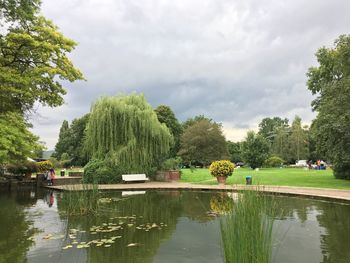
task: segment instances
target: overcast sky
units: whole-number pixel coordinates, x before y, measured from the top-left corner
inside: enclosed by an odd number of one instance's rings
[[[196,115],[203,114],[223,124],[226,138],[236,141],[243,139],[248,129],[255,129],[262,118],[276,116],[293,119],[296,114],[300,116],[304,123],[310,123],[315,116],[310,107],[312,97],[306,86],[306,72],[309,67],[316,64],[314,54],[319,47],[326,46],[331,47],[335,39],[341,34],[350,33],[350,0],[342,0],[168,0],[43,0],[42,11],[45,16],[53,20],[64,34],[78,42],[78,47],[69,55],[74,63],[84,74],[87,80],[66,84],[68,92],[65,98],[65,105],[54,109],[38,107],[38,115],[33,117],[34,131],[47,143],[48,149],[53,149],[58,137],[59,129],[63,120],[71,120],[88,112],[92,103],[101,95],[127,94],[134,91],[143,93],[154,108],[161,104],[170,105],[180,122]]]

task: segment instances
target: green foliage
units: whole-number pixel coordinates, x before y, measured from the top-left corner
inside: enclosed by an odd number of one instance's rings
[[[307,158],[309,154],[308,150],[309,148],[308,137],[306,129],[303,129],[301,125],[301,118],[297,115],[293,121],[291,128],[290,140],[290,148],[291,156],[295,158],[295,160],[301,160],[307,159]]]
[[[53,168],[53,165],[51,161],[49,160],[45,161],[37,162],[38,171],[41,172],[47,172],[49,169]]]
[[[59,138],[57,143],[55,149],[54,157],[62,161],[67,165],[77,165],[82,166],[87,163],[86,153],[85,155],[84,148],[85,130],[89,118],[89,114],[87,114],[82,117],[74,119],[69,127],[68,121],[64,120],[60,129]],[[62,154],[68,154],[68,157],[65,155]]]
[[[200,115],[196,116],[192,118],[187,119],[182,125],[183,130],[184,130],[188,128],[194,124],[201,121],[207,121],[211,123],[213,122],[213,120],[204,116],[205,115]]]
[[[242,149],[242,143],[240,142],[235,142],[227,141],[227,148],[230,156],[230,160],[234,163],[239,162],[243,160],[242,156],[242,152],[241,147]]]
[[[182,159],[179,157],[175,158],[170,158],[164,161],[161,166],[161,169],[166,171],[169,170],[177,170],[181,169]]]
[[[213,161],[219,159],[224,159],[228,158],[228,155],[225,138],[223,134],[221,125],[214,122],[212,122],[207,119],[204,119],[199,121],[194,122],[192,125],[185,129],[181,137],[181,145],[179,153],[178,153],[185,162],[190,164],[192,163],[196,163],[204,165],[209,165]]]
[[[269,158],[265,160],[264,165],[266,167],[281,167],[285,161],[281,158],[277,156],[273,156],[269,157]]]
[[[2,20],[7,26],[0,36],[0,78],[1,82],[0,105],[0,112],[16,111],[21,113],[31,110],[36,102],[53,107],[58,106],[63,104],[63,95],[67,93],[58,80],[66,80],[72,82],[79,79],[83,79],[82,73],[74,67],[67,55],[75,48],[76,44],[74,41],[65,37],[52,22],[39,15],[40,1],[15,1],[13,0],[8,3],[1,1],[1,11],[4,15]],[[24,13],[28,10],[28,14]]]
[[[269,150],[269,146],[267,140],[259,134],[255,134],[255,132],[251,131],[249,131],[245,140],[242,144],[242,155],[245,162],[249,164],[252,169],[254,169],[262,166],[264,162],[268,156]]]
[[[216,177],[223,176],[228,177],[226,176],[231,176],[234,170],[234,164],[231,162],[227,160],[219,160],[221,161],[216,161],[212,162],[209,168],[210,174]]]
[[[272,144],[276,136],[277,132],[278,129],[288,127],[288,120],[287,118],[283,119],[279,117],[275,117],[271,118],[263,118],[259,125],[259,130],[258,134],[259,134],[269,141],[270,144]]]
[[[164,123],[167,126],[171,133],[174,139],[174,145],[171,147],[169,155],[171,157],[175,157],[180,147],[180,139],[182,132],[182,127],[175,116],[174,112],[173,112],[169,106],[163,105],[159,105],[155,110],[158,119],[160,123]]]
[[[272,198],[265,196],[263,192],[255,191],[245,191],[238,194],[238,200],[234,202],[232,210],[225,216],[220,219],[221,231],[225,257],[225,262],[230,263],[267,263],[271,262],[272,248],[273,243],[272,232],[274,222],[274,218],[276,214],[276,201]]]
[[[98,185],[96,184],[91,185],[83,184],[83,190],[77,190],[73,189],[64,193],[61,200],[61,206],[67,215],[83,215],[96,214],[98,210],[99,206],[99,202],[100,194],[98,190]]]
[[[87,163],[84,168],[84,172],[83,181],[86,183],[97,183],[102,184],[117,183],[121,182],[121,177],[122,173],[118,167],[104,160],[100,160],[94,159]]]
[[[316,143],[317,152],[325,153],[328,160],[333,164],[334,170],[334,174],[336,178],[350,179],[349,169],[350,165],[350,109],[349,105],[350,97],[350,35],[341,35],[335,42],[335,48],[321,48],[317,51],[316,56],[319,63],[319,67],[311,67],[307,73],[308,79],[308,87],[311,92],[319,96],[312,103],[313,108],[318,114],[312,125],[313,129],[313,136],[317,138]]]
[[[106,158],[115,166],[124,173],[143,173],[150,174],[159,166],[163,158],[168,155],[171,146],[173,142],[173,138],[165,124],[161,124],[158,120],[155,112],[142,95],[133,94],[128,96],[101,97],[92,107],[86,133],[86,140],[85,145],[88,156],[92,159],[104,160]]]
[[[26,160],[27,157],[33,157],[33,153],[43,148],[43,147],[38,141],[38,137],[32,134],[28,129],[29,125],[25,122],[23,117],[17,113],[10,113],[6,113],[0,114],[0,164]]]
[[[10,164],[6,166],[7,171],[12,174],[15,175],[24,175],[34,173],[38,171],[38,167],[36,163],[35,162],[25,161],[23,162],[16,163],[14,164]]]

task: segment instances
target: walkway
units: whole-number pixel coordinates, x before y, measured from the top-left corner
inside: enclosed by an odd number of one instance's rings
[[[172,190],[176,189],[181,190],[181,189],[188,190],[199,190],[233,191],[251,189],[256,189],[258,186],[230,185],[206,185],[177,182],[148,182],[144,183],[120,184],[99,185],[99,190],[148,190],[152,189],[161,190]],[[298,187],[274,186],[259,186],[259,190],[270,193],[278,193],[283,195],[296,196],[304,196],[314,198],[338,200],[350,202],[350,190],[326,189],[320,188]],[[46,188],[65,191],[84,190],[83,185],[78,184],[76,185],[71,185],[51,186]]]

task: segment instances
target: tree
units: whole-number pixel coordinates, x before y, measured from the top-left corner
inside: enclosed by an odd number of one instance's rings
[[[197,122],[204,120],[211,122],[212,122],[212,119],[208,118],[203,115],[199,115],[197,116],[196,116],[192,118],[187,119],[182,125],[183,130],[184,130],[191,126]]]
[[[0,114],[0,164],[26,160],[27,157],[34,157],[35,152],[36,152],[43,148],[43,145],[38,142],[39,138],[31,133],[28,129],[28,124],[24,120],[22,116],[18,113],[12,113],[10,112],[5,114]]]
[[[53,155],[51,155],[59,160],[60,160],[63,153],[67,153],[70,151],[71,143],[71,138],[69,124],[67,120],[64,120],[60,129],[58,142],[56,143],[55,147],[55,151]]]
[[[283,127],[288,127],[288,118],[282,119],[279,117],[275,117],[271,118],[263,118],[259,125],[259,132],[257,132],[270,142],[270,144],[272,144],[276,135],[278,130]]]
[[[29,131],[30,124],[24,116],[33,109],[34,103],[39,103],[53,107],[61,105],[63,101],[62,97],[66,92],[59,80],[72,82],[79,79],[84,79],[82,74],[71,62],[66,55],[74,49],[76,43],[63,35],[53,23],[39,14],[41,1],[37,0],[0,0],[0,23],[1,27],[0,38],[0,121],[3,126],[1,131],[5,134],[0,140],[1,162],[14,161],[18,159],[25,159],[42,146],[38,146],[38,138]]]
[[[57,143],[55,147],[55,153],[52,155],[59,160],[64,161],[71,160],[66,164],[72,165],[76,165],[83,166],[87,163],[87,159],[84,150],[84,145],[85,131],[87,123],[89,118],[89,114],[82,116],[84,117],[74,119],[70,126],[67,120],[63,121],[62,125],[60,129],[59,138]],[[64,153],[68,155],[68,157],[62,158],[62,156]]]
[[[334,174],[336,178],[350,179],[350,109],[349,105],[350,97],[350,35],[342,35],[336,40],[334,48],[328,48],[324,47],[319,49],[316,54],[319,66],[310,68],[307,74],[308,78],[308,89],[317,97],[312,103],[313,110],[318,113],[316,118],[313,123],[313,129],[315,133],[316,141],[316,146],[319,152],[326,152],[327,159],[333,163],[334,167]]]
[[[173,142],[172,136],[166,125],[159,122],[156,114],[150,105],[148,104],[143,95],[138,95],[135,94],[127,96],[103,97],[97,100],[92,107],[86,131],[86,138],[85,145],[88,155],[91,159],[95,159],[112,161],[116,165],[125,173],[151,173],[168,154]]]
[[[308,149],[309,145],[307,135],[307,130],[302,128],[301,123],[301,119],[299,116],[295,116],[295,118],[291,126],[290,143],[290,150],[293,160],[298,160],[305,159],[307,158],[309,154]]]
[[[75,42],[65,37],[52,22],[39,14],[40,8],[40,1],[34,0],[4,0],[0,2],[1,14],[0,24],[4,24],[0,37],[0,113],[16,111],[22,113],[31,110],[36,102],[53,107],[64,104],[62,96],[67,93],[58,80],[66,80],[72,82],[79,79],[83,79],[82,73],[77,69],[73,65],[67,56],[76,46]]]
[[[272,144],[271,149],[271,154],[274,155],[279,156],[283,159],[290,163],[291,162],[293,162],[290,151],[290,142],[289,144],[290,136],[290,127],[280,127],[276,129],[276,135]]]
[[[253,131],[249,131],[245,140],[242,144],[242,155],[245,162],[249,164],[252,169],[254,169],[262,166],[264,162],[267,158],[269,153],[269,145],[267,141],[264,137],[259,134],[257,134]]]
[[[243,159],[241,153],[242,155],[242,149],[241,151],[242,143],[240,142],[235,142],[227,141],[227,148],[230,156],[230,160],[235,163],[237,162],[241,162]]]
[[[228,154],[225,137],[222,132],[222,128],[220,124],[210,121],[207,119],[203,119],[196,122],[190,126],[185,129],[181,137],[181,142],[179,154],[185,162],[190,163],[196,163],[204,165],[209,165],[213,161],[228,158]]]
[[[164,105],[160,105],[155,109],[158,119],[160,123],[164,123],[167,126],[171,133],[174,139],[174,144],[172,148],[170,150],[170,156],[168,157],[175,157],[180,147],[180,139],[182,132],[182,127],[175,116],[174,112],[173,112],[169,106]]]

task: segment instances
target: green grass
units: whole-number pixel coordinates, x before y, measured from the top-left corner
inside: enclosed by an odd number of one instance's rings
[[[252,175],[254,185],[265,185],[288,186],[316,187],[317,188],[350,189],[350,180],[335,179],[331,169],[323,170],[305,170],[302,168],[263,168],[258,171],[251,170],[250,168],[240,168],[235,170],[232,176],[228,177],[226,184],[245,184],[245,177],[248,175]],[[190,169],[182,169],[182,181],[187,182],[201,184],[217,184],[216,177],[211,176],[208,169],[196,169],[192,173]]]

